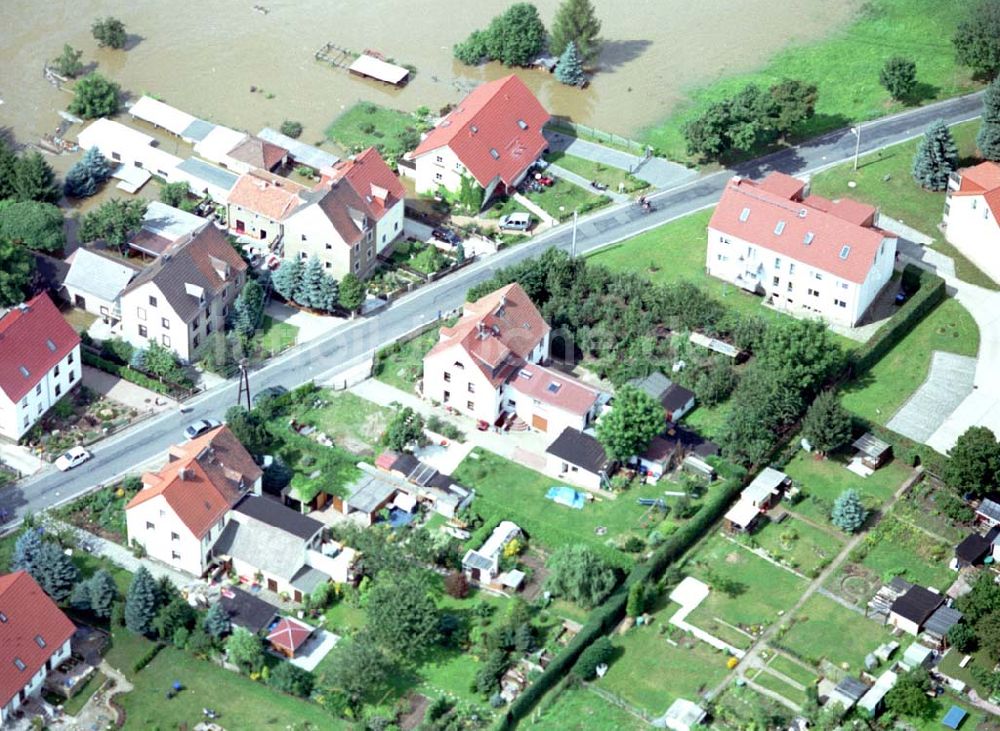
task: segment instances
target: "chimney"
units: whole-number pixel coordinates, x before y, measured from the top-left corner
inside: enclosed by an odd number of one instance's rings
[[[185,467],[181,467],[178,471],[178,477],[183,481],[190,479],[191,475],[189,468]]]

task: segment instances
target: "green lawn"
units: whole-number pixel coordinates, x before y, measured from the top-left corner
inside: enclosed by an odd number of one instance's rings
[[[452,264],[454,260],[446,256],[433,245],[419,242],[409,242],[403,241],[395,245],[391,259],[396,265],[409,267],[426,275],[432,274]]]
[[[668,606],[667,611],[656,614],[653,624],[629,630],[625,635],[613,637],[613,642],[622,652],[612,663],[606,676],[597,682],[598,686],[653,715],[662,715],[674,700],[681,697],[697,701],[701,693],[722,681],[728,672],[726,665],[728,656],[706,644],[677,632],[675,639],[679,645],[672,645],[665,635],[659,634],[659,628],[666,623],[674,608]]]
[[[597,181],[606,185],[610,191],[617,192],[621,184],[625,193],[632,193],[644,190],[650,187],[649,183],[634,176],[619,168],[582,158],[563,152],[551,152],[544,156],[546,161],[553,163],[590,181]]]
[[[846,163],[816,174],[811,179],[811,192],[831,198],[852,197],[879,207],[881,212],[918,230],[934,240],[933,248],[955,260],[956,274],[961,279],[991,289],[1000,289],[999,285],[981,271],[945,240],[938,227],[941,223],[946,193],[923,190],[913,180],[911,174],[912,159],[919,141],[911,140],[862,157],[859,162],[859,169],[855,171],[852,163]],[[979,127],[978,120],[954,126],[952,130],[963,164],[971,162],[976,153],[975,136]]]
[[[452,476],[460,483],[475,490],[477,495],[472,508],[485,518],[498,517],[514,521],[528,533],[532,541],[551,550],[567,544],[585,543],[601,550],[604,555],[619,563],[629,560],[607,544],[622,535],[633,534],[644,537],[652,526],[660,522],[658,516],[636,502],[636,498],[661,496],[665,486],[649,485],[632,488],[614,500],[594,500],[578,510],[554,502],[544,496],[550,487],[561,484],[558,479],[546,476],[477,447],[459,466]],[[597,527],[607,528],[605,535],[597,535]]]
[[[751,680],[758,685],[777,693],[783,697],[795,703],[802,704],[806,701],[806,691],[800,690],[778,677],[762,669],[754,672],[756,673],[750,676]]]
[[[890,632],[882,625],[842,606],[825,596],[814,594],[805,603],[796,615],[791,626],[775,643],[810,663],[819,663],[823,658],[837,665],[846,663],[852,671],[862,670],[864,657],[878,646],[891,638]]]
[[[947,298],[886,354],[872,369],[858,379],[847,384],[841,390],[843,405],[849,410],[869,420],[885,425],[909,397],[917,390],[927,377],[933,350],[939,350],[974,357],[978,351],[980,337],[978,327],[972,317],[962,305],[952,298]]]
[[[202,708],[211,707],[221,714],[220,723],[231,729],[270,728],[323,729],[348,729],[348,724],[333,717],[317,705],[273,690],[262,684],[204,661],[200,661],[173,647],[166,647],[133,680],[136,686],[132,692],[118,697],[127,714],[129,728],[192,728],[203,719]],[[177,697],[169,701],[165,694],[174,681],[180,681],[185,687]]]
[[[556,178],[553,186],[543,188],[541,192],[527,192],[527,198],[538,205],[554,218],[560,221],[571,218],[574,210],[584,212],[596,209],[611,203],[611,199],[606,196],[594,194],[583,188],[560,179]]]
[[[973,88],[968,71],[956,66],[954,50],[950,40],[958,22],[973,4],[973,0],[945,4],[934,0],[869,0],[849,24],[832,32],[828,38],[808,44],[795,44],[776,54],[760,69],[723,78],[702,88],[690,90],[688,103],[667,119],[644,132],[643,139],[671,159],[686,159],[686,152],[682,129],[684,123],[697,115],[711,103],[729,97],[748,83],[770,85],[790,76],[819,86],[816,114],[799,132],[805,137],[843,126],[853,120],[879,117],[902,109],[903,105],[891,101],[888,94],[878,81],[879,72],[889,56],[902,55],[916,58],[921,101],[925,102],[962,93]]]
[[[908,581],[944,591],[954,580],[955,574],[947,565],[953,554],[952,544],[940,542],[911,526],[895,519],[890,513],[866,539],[867,554],[860,563],[869,568],[885,581],[896,575],[903,575]]]
[[[619,707],[606,701],[595,693],[581,687],[563,690],[550,705],[540,708],[536,715],[532,715],[530,722],[524,722],[521,726],[538,731],[648,731],[648,724]]]
[[[846,489],[858,490],[867,508],[873,509],[881,505],[891,497],[909,475],[909,470],[901,463],[894,461],[882,467],[867,478],[863,478],[846,469],[844,457],[838,454],[824,459],[819,459],[803,450],[797,453],[783,470],[803,492],[804,498],[789,509],[815,521],[828,524],[834,500]]]
[[[989,731],[997,728],[995,718],[990,717],[953,693],[947,693],[933,701],[933,712],[927,718],[917,719],[907,717],[906,726],[914,731],[941,731],[944,727],[942,721],[952,706],[956,705],[964,709],[968,714],[960,726],[961,731],[975,731],[982,729]]]
[[[261,328],[256,337],[262,350],[273,355],[293,346],[297,343],[298,327],[284,322],[277,321],[269,316],[264,316]]]
[[[717,439],[728,417],[729,410],[727,402],[713,407],[696,404],[695,409],[684,416],[684,424],[708,439]]]
[[[355,454],[370,456],[379,449],[382,435],[393,415],[393,410],[374,403],[349,392],[334,392],[330,390],[323,390],[317,397],[323,402],[322,406],[297,411],[295,417],[298,421],[314,425],[332,439],[334,443]]]
[[[358,102],[335,119],[327,129],[325,134],[328,139],[351,153],[357,153],[369,147],[375,146],[385,159],[392,161],[419,144],[420,123],[413,115],[400,111],[380,106],[370,102]]]
[[[817,673],[813,670],[808,670],[792,660],[780,654],[775,654],[768,663],[768,667],[790,678],[795,681],[807,686],[813,683],[817,678]]]
[[[804,580],[752,553],[744,547],[734,544],[717,533],[699,546],[695,553],[686,559],[683,567],[686,572],[704,581],[711,587],[725,581],[733,583],[733,596],[713,587],[708,596],[688,617],[689,622],[709,632],[722,631],[717,629],[716,619],[746,629],[768,624],[774,621],[780,612],[788,609],[807,587]],[[743,642],[737,643],[727,637],[730,643],[749,647],[750,639],[742,636]]]
[[[940,662],[939,669],[942,674],[961,680],[971,687],[975,688],[981,697],[988,697],[991,693],[978,683],[972,673],[972,667],[977,666],[988,672],[992,670],[994,666],[983,649],[973,653],[973,659],[963,669],[959,665],[966,654],[952,648]]]
[[[439,340],[439,329],[435,327],[411,339],[388,346],[377,353],[375,361],[374,374],[377,379],[408,393],[414,393],[415,384],[423,374],[423,357]]]
[[[480,214],[483,218],[492,219],[497,219],[505,215],[513,213],[531,213],[513,197],[508,197],[499,200],[495,200],[492,205]],[[537,216],[533,216],[533,220],[537,222]]]
[[[784,561],[808,576],[814,576],[837,555],[843,545],[843,539],[829,534],[795,518],[791,518],[779,523],[769,523],[753,535],[753,540],[773,557]]]

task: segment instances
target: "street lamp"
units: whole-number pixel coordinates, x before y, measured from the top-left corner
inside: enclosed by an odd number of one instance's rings
[[[577,225],[578,211],[574,209],[573,216],[572,238],[571,251],[571,257],[576,258]]]
[[[861,130],[862,126],[860,122],[857,126],[851,128],[851,132],[856,136],[856,147],[854,157],[853,169],[857,172],[861,135]]]

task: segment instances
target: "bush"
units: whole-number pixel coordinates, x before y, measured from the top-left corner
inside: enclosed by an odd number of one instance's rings
[[[601,637],[582,652],[579,659],[573,668],[573,673],[584,680],[589,680],[596,676],[596,670],[599,664],[609,663],[615,651],[608,637]]]
[[[281,133],[289,137],[297,139],[301,134],[303,130],[303,126],[300,122],[291,120],[286,120],[282,122],[280,129]]]
[[[313,674],[287,662],[281,662],[272,669],[267,684],[285,693],[302,697],[307,697],[311,694],[315,681]]]

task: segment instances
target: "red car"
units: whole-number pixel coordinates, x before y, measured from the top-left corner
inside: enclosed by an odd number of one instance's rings
[[[540,173],[535,173],[535,181],[539,183],[544,186],[549,187],[555,184],[555,180],[548,176],[543,175]]]

